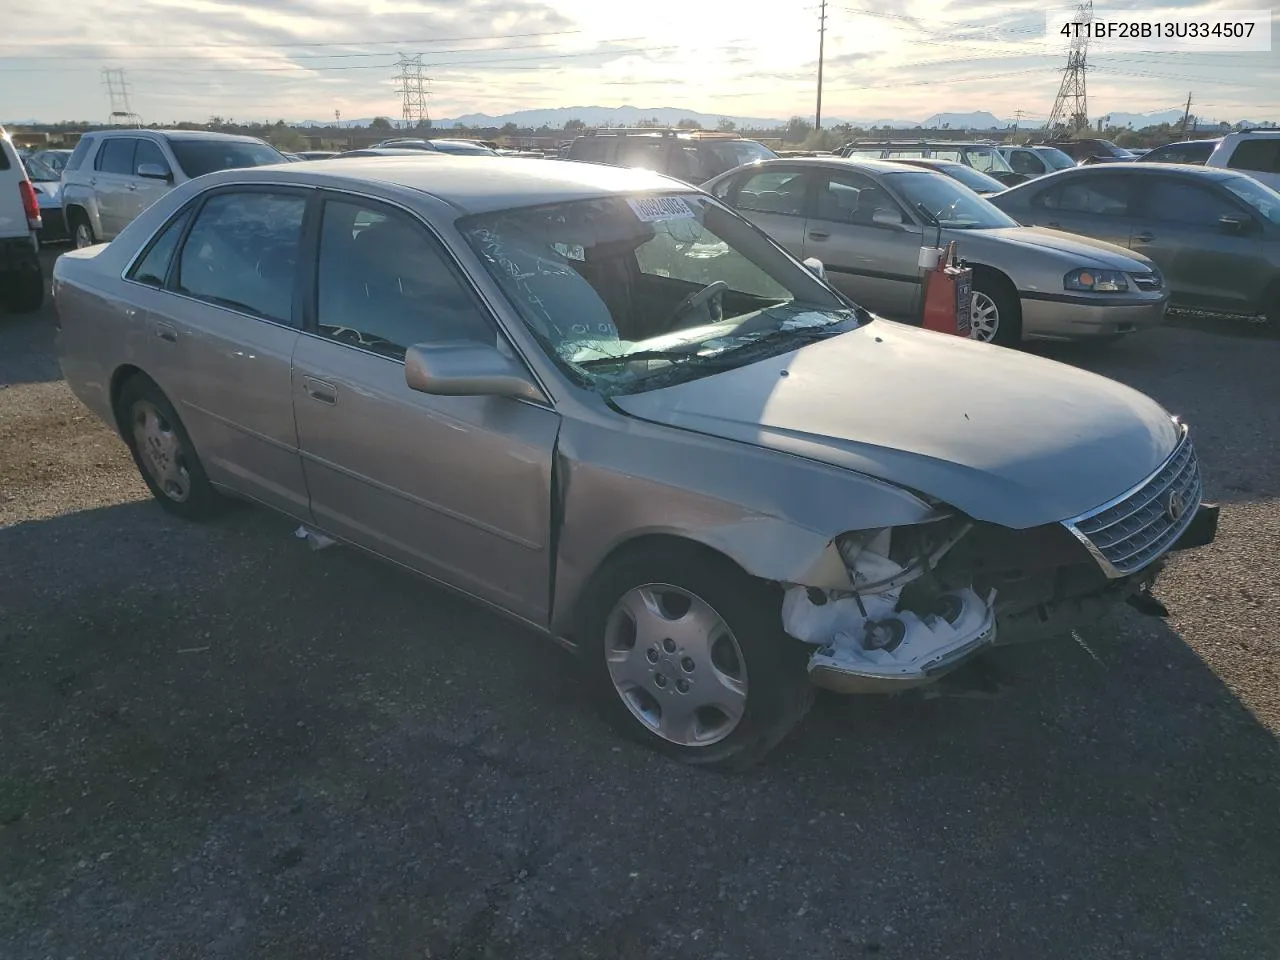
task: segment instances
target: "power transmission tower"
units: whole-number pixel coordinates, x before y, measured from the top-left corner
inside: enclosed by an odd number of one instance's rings
[[[427,94],[425,86],[428,79],[423,72],[422,53],[410,58],[401,53],[396,66],[400,70],[395,78],[400,84],[402,99],[402,119],[405,127],[411,129],[421,126],[429,126],[430,122],[427,106]]]
[[[822,127],[822,98],[823,76],[825,33],[827,16],[826,12],[827,0],[821,0],[819,34],[820,38],[817,83],[817,95],[815,119],[815,131],[820,131]]]
[[[133,111],[129,101],[129,91],[132,85],[127,82],[124,68],[103,68],[102,73],[104,85],[107,91],[110,103],[109,121],[113,124],[120,122],[136,126],[142,125],[140,119]]]
[[[1071,132],[1089,125],[1087,102],[1086,78],[1087,68],[1088,26],[1092,20],[1092,0],[1084,0],[1077,8],[1067,61],[1059,91],[1045,127],[1046,132],[1053,133],[1058,126],[1067,127]]]

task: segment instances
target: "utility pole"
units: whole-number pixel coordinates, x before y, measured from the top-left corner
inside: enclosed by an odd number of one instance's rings
[[[1069,127],[1070,133],[1089,125],[1088,115],[1086,78],[1087,70],[1088,25],[1092,20],[1092,0],[1083,0],[1078,6],[1074,21],[1075,27],[1070,44],[1067,65],[1064,70],[1060,88],[1045,126],[1046,133],[1052,135],[1059,124]]]
[[[820,35],[817,86],[817,95],[815,119],[815,131],[820,131],[822,127],[822,98],[824,54],[827,0],[821,0],[819,36]]]
[[[429,126],[430,121],[426,104],[427,95],[425,88],[426,77],[423,72],[422,53],[410,58],[401,53],[396,65],[400,72],[393,78],[400,82],[402,101],[402,119],[406,128],[413,129],[424,123]]]
[[[1189,92],[1184,113],[1184,117],[1181,126],[1181,133],[1185,136],[1187,126],[1189,119],[1189,115],[1192,99],[1192,94]]]
[[[1013,135],[1016,136],[1021,120],[1025,114],[1024,110],[1019,109],[1014,112],[1015,116],[1015,123],[1013,129]]]

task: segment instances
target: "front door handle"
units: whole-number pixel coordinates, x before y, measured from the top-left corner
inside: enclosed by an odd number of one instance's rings
[[[817,230],[810,230],[808,233],[808,237],[813,240],[822,241],[830,238],[830,233],[825,231]]]
[[[1139,242],[1148,243],[1154,240],[1155,238],[1153,234],[1149,232],[1145,232],[1134,235],[1133,240]]]
[[[177,338],[177,330],[171,325],[164,322],[158,322],[155,327],[155,333],[161,339],[167,342],[176,342]]]
[[[304,388],[309,396],[317,401],[332,405],[336,404],[337,398],[336,387],[330,383],[310,377],[304,377]]]

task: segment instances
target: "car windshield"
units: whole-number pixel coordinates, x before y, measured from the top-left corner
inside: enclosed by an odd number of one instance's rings
[[[24,165],[27,171],[29,179],[35,182],[55,182],[60,180],[59,174],[40,158],[32,156],[24,159]]]
[[[65,166],[70,155],[71,151],[57,150],[42,151],[41,153],[34,157],[43,162],[52,170],[59,175]]]
[[[1256,180],[1246,176],[1231,176],[1220,181],[1226,188],[1273,223],[1280,224],[1280,193]]]
[[[175,138],[168,142],[182,170],[188,177],[193,178],[224,169],[242,168],[288,162],[284,156],[266,143],[243,141],[206,139],[183,139]]]
[[[1038,148],[1035,152],[1051,170],[1060,170],[1074,167],[1076,163],[1072,157],[1060,149],[1053,147]]]
[[[994,147],[982,146],[970,146],[964,148],[963,163],[983,173],[1005,173],[1014,172],[1005,157]]]
[[[474,216],[458,222],[463,235],[548,354],[575,379],[608,394],[634,392],[713,373],[863,323],[870,317],[826,286],[745,221],[699,194],[605,197]]]
[[[909,172],[886,174],[890,184],[906,202],[908,207],[918,214],[926,214],[926,220],[936,219],[943,227],[951,229],[990,229],[1017,226],[1017,222],[964,185],[947,177],[929,173]]]
[[[955,179],[976,192],[993,192],[1005,190],[1005,185],[991,176],[959,163],[937,167],[938,170]]]

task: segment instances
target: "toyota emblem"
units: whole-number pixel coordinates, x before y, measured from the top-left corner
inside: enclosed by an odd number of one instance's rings
[[[1166,513],[1170,521],[1176,523],[1184,514],[1186,507],[1183,497],[1178,491],[1172,491],[1168,497],[1165,506]]]

